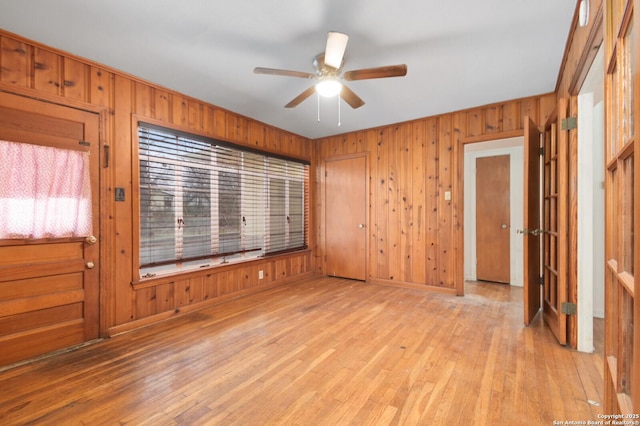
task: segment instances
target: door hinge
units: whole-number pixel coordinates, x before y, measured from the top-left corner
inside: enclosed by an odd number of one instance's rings
[[[544,285],[544,278],[545,277],[541,276],[539,278],[539,283],[540,285]]]
[[[575,117],[567,117],[561,121],[561,129],[564,130],[572,130],[577,128],[577,118]]]
[[[539,150],[539,156],[544,156],[544,147],[540,147]]]
[[[577,313],[577,305],[574,303],[567,302],[563,302],[561,306],[561,310],[563,314],[570,315],[576,315]]]

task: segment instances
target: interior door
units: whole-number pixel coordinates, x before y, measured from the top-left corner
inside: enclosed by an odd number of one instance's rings
[[[568,186],[568,132],[557,127],[567,115],[568,107],[567,99],[559,99],[557,114],[553,115],[545,126],[543,142],[544,163],[543,184],[543,227],[544,231],[543,250],[543,313],[544,319],[556,337],[559,343],[563,345],[567,343],[567,316],[561,311],[562,303],[567,301],[568,291],[567,260],[568,241],[567,216]]]
[[[325,164],[325,191],[326,271],[328,275],[360,280],[366,280],[367,196],[367,164],[365,155],[327,160]]]
[[[487,157],[480,157],[476,159],[476,236],[477,280],[504,283],[510,283],[510,155],[505,155]]]
[[[99,293],[98,289],[99,271],[99,245],[96,238],[90,235],[85,237],[70,238],[28,239],[10,239],[0,240],[0,366],[97,338],[99,331]],[[0,140],[47,146],[70,150],[88,151],[90,155],[90,174],[92,198],[92,231],[97,234],[99,227],[98,179],[99,173],[99,118],[96,114],[0,92]]]
[[[529,325],[540,309],[541,305],[540,278],[540,240],[539,236],[540,228],[540,132],[529,117],[525,117],[524,126],[525,181],[524,190],[524,261],[524,325]]]

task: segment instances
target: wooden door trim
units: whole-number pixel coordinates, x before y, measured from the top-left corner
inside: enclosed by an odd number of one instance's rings
[[[569,146],[568,131],[561,129],[561,123],[568,115],[568,102],[566,98],[560,98],[555,109],[545,124],[544,133],[546,138],[546,131],[551,131],[553,124],[556,125],[557,162],[556,166],[557,192],[556,221],[557,236],[556,240],[557,260],[556,293],[556,305],[552,306],[548,304],[545,296],[547,289],[543,288],[543,319],[552,331],[559,343],[564,346],[567,342],[567,315],[562,312],[562,303],[567,301],[568,293],[568,274],[567,270],[568,260],[568,242],[566,238],[559,238],[559,236],[568,235],[568,187],[569,183],[568,164],[568,150]],[[546,259],[547,254],[550,249],[547,245],[543,245],[543,259]],[[543,264],[542,276],[546,277],[546,268]],[[543,191],[543,203],[545,203],[544,198],[548,195]],[[544,140],[543,145],[545,151],[548,149]],[[543,228],[547,217],[543,216]],[[544,166],[541,171],[544,180]],[[548,286],[546,278],[543,285]],[[545,182],[542,188],[547,187]],[[544,211],[543,215],[548,214]]]
[[[335,156],[328,157],[323,160],[319,168],[320,180],[320,199],[322,205],[320,223],[322,223],[321,244],[326,249],[327,235],[326,216],[327,197],[326,190],[326,177],[325,173],[327,169],[326,165],[330,162],[345,160],[364,157],[366,174],[365,177],[365,204],[367,207],[365,218],[365,257],[364,261],[365,265],[365,281],[370,282],[369,271],[370,224],[371,222],[370,217],[371,213],[370,202],[370,169],[369,152],[358,153]],[[321,258],[322,269],[323,269],[325,276],[327,271],[326,250]]]
[[[485,134],[476,136],[472,136],[460,138],[459,142],[463,145],[475,143],[493,141],[495,140],[506,139],[524,136],[524,129],[520,129],[516,130],[504,132],[489,134]]]
[[[539,185],[541,172],[539,162],[540,130],[529,116],[525,116],[524,167],[525,182],[524,189],[524,203],[525,203],[523,224],[525,229],[535,229],[540,227],[540,190]],[[539,312],[542,305],[539,282],[540,272],[540,236],[527,233],[523,235],[524,241],[524,273],[523,292],[524,324],[528,326]],[[532,136],[537,137],[537,141],[532,143]],[[536,196],[531,196],[533,188]],[[535,209],[530,205],[535,202]],[[532,170],[537,173],[532,174]]]

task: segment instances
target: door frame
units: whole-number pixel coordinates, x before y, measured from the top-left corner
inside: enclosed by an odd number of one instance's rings
[[[460,224],[455,239],[458,245],[464,260],[464,162],[464,147],[468,144],[497,140],[515,137],[522,137],[524,142],[523,167],[526,163],[527,150],[525,133],[529,127],[527,124],[523,129],[508,132],[461,138],[459,140],[457,160],[457,164],[459,172],[456,175],[454,188],[459,188],[458,195],[456,198],[460,220]],[[464,262],[457,262],[456,273],[456,277],[458,281],[456,287],[458,296],[464,296]],[[524,325],[528,325],[527,317]],[[527,116],[524,120],[530,120]],[[522,278],[526,280],[526,275]],[[526,284],[524,290],[527,291]],[[522,308],[526,311],[526,306]],[[541,304],[541,295],[539,298]],[[526,274],[526,266],[524,272]]]
[[[604,318],[604,287],[606,258],[604,254],[605,229],[606,225],[604,220],[606,195],[604,191],[604,183],[606,179],[605,162],[605,131],[604,127],[605,117],[604,105],[606,101],[604,95],[604,47],[600,46],[592,63],[585,65],[588,71],[577,95],[578,109],[578,126],[577,135],[579,148],[586,144],[594,149],[578,150],[578,214],[577,219],[578,235],[589,240],[591,244],[579,244],[577,252],[577,304],[584,308],[577,311],[577,351],[594,352],[594,347],[593,318]],[[602,188],[596,188],[595,182],[589,183],[579,177],[583,174],[589,177],[591,166],[596,164],[601,166]],[[600,210],[596,212],[590,210],[590,204],[597,205]],[[599,104],[601,115],[597,116],[594,108]],[[594,123],[601,124],[603,129],[594,129]],[[584,230],[597,229],[592,235]],[[594,103],[594,95],[598,102]],[[602,131],[596,135],[596,130]]]
[[[110,147],[107,135],[108,106],[100,106],[41,92],[30,88],[17,87],[8,83],[0,82],[0,92],[12,95],[28,98],[48,104],[80,110],[89,113],[98,114],[98,141],[99,145],[98,154],[99,171],[98,176],[98,206],[99,212],[96,226],[97,232],[95,232],[99,253],[98,262],[98,338],[108,337],[108,327],[113,318],[112,310],[109,304],[109,296],[113,291],[106,285],[110,275],[107,268],[102,267],[112,255],[113,251],[110,245],[105,244],[102,235],[112,235],[114,232],[108,233],[109,225],[113,226],[113,221],[103,220],[103,217],[109,217],[108,212],[112,210],[112,205],[108,196],[112,183],[111,169],[109,165],[108,151]]]
[[[368,151],[367,152],[357,153],[337,156],[333,156],[325,158],[320,166],[320,198],[322,206],[320,222],[322,225],[322,230],[320,237],[319,247],[323,247],[325,251],[321,256],[321,263],[323,272],[326,276],[327,270],[327,257],[326,248],[327,236],[326,215],[327,200],[326,179],[327,163],[337,161],[359,158],[364,158],[365,162],[365,204],[367,210],[365,214],[365,253],[364,258],[365,282],[369,280],[370,234],[370,217],[371,213],[370,202],[370,164]]]

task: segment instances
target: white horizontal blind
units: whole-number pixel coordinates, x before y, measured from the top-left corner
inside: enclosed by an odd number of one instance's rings
[[[204,263],[213,258],[240,254],[257,256],[287,250],[302,248],[306,245],[308,190],[308,166],[301,162],[243,149],[221,142],[141,124],[139,128],[140,192],[140,268],[158,265],[168,265],[200,260]]]

